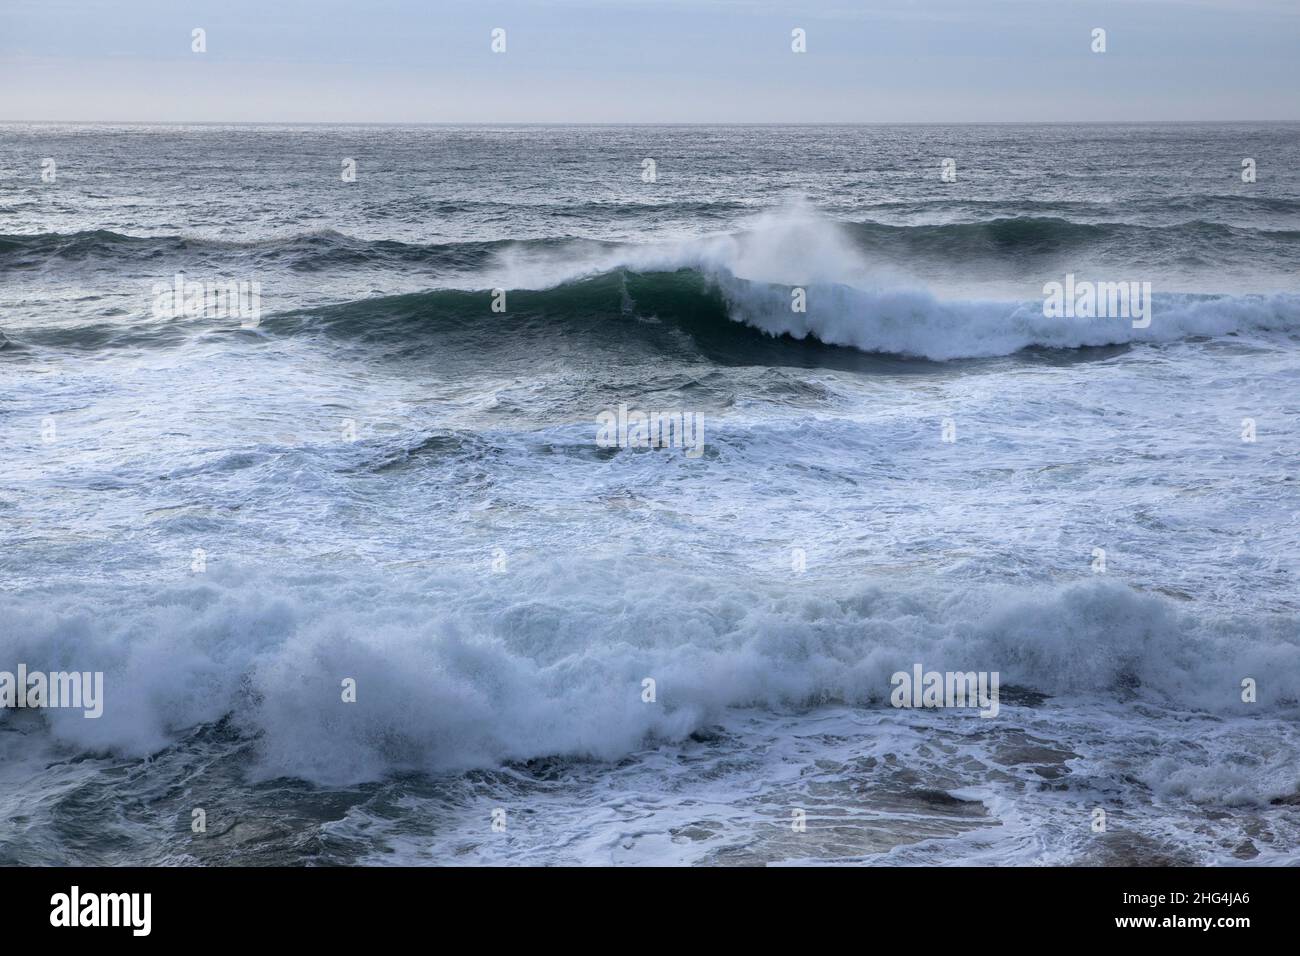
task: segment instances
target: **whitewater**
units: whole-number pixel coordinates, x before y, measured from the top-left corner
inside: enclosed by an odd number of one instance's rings
[[[1293,864],[1300,831],[1300,504],[1295,467],[1300,438],[1300,178],[1294,125],[1017,129],[1044,158],[1073,149],[1087,173],[1001,169],[1002,127],[768,129],[87,127],[0,125],[0,168],[71,153],[55,190],[27,181],[0,205],[0,670],[103,672],[102,713],[0,709],[0,863]],[[1151,323],[1044,316],[1043,285],[1067,276],[1152,281]],[[890,707],[890,676],[914,667],[1001,675],[999,714]],[[250,328],[220,316],[156,316],[151,290],[178,277],[260,283],[262,317]],[[598,444],[599,415],[622,405],[699,415],[704,453]],[[1273,159],[1267,188],[1247,190],[1213,161],[1245,134]],[[901,161],[956,141],[968,157],[956,188]],[[339,182],[331,162],[365,147],[375,180],[362,191]],[[648,149],[664,154],[659,185],[638,178]],[[1108,174],[1120,146],[1144,178]],[[206,810],[208,832],[190,832],[193,809]]]

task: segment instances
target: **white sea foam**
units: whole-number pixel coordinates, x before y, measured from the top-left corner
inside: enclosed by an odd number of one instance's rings
[[[335,783],[372,779],[399,769],[456,769],[552,755],[618,758],[654,740],[680,740],[736,707],[799,706],[829,700],[883,707],[893,672],[918,660],[940,670],[999,670],[1005,683],[1051,694],[1092,694],[1216,714],[1276,713],[1294,707],[1300,688],[1300,636],[1294,621],[1261,619],[1245,625],[1179,611],[1164,599],[1097,579],[1042,589],[972,588],[953,595],[892,582],[859,587],[849,598],[781,592],[769,595],[739,580],[710,586],[663,571],[651,578],[626,565],[615,568],[569,562],[518,571],[503,594],[500,580],[409,579],[398,589],[372,579],[256,580],[245,574],[213,572],[207,583],[95,605],[94,592],[5,603],[17,650],[29,660],[63,659],[105,672],[109,704],[98,722],[47,715],[52,734],[80,748],[145,755],[193,726],[233,712],[240,727],[262,735],[263,771]],[[1259,703],[1242,704],[1239,683],[1247,675],[1260,680]],[[341,680],[356,679],[358,703],[341,702]],[[657,703],[640,699],[645,676],[657,682]]]

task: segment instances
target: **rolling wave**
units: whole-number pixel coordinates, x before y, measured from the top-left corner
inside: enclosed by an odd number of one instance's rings
[[[566,338],[724,364],[838,365],[834,352],[850,349],[863,353],[940,361],[1008,356],[1026,349],[1077,349],[1263,333],[1300,334],[1300,294],[1233,296],[1156,293],[1152,298],[1150,326],[1138,329],[1128,318],[1045,318],[1041,301],[948,301],[920,288],[864,288],[842,283],[812,283],[804,287],[806,312],[792,311],[792,286],[696,269],[641,273],[621,268],[544,289],[506,289],[507,314],[492,311],[495,290],[444,289],[367,299],[270,315],[250,335],[318,335],[411,351],[443,344],[482,350],[535,348],[539,340]],[[143,324],[103,324],[18,330],[2,342],[11,349],[24,352],[29,345],[90,350],[115,347],[175,347],[221,320],[166,321]]]
[[[693,353],[715,361],[742,357],[764,348],[778,364],[781,344],[852,348],[864,352],[936,360],[1005,356],[1032,347],[1062,349],[1162,342],[1254,332],[1300,333],[1300,296],[1288,294],[1266,296],[1154,295],[1150,327],[1136,329],[1129,319],[1067,319],[1043,317],[1041,302],[942,301],[923,289],[865,289],[843,284],[814,284],[806,287],[806,313],[791,311],[792,287],[689,269],[641,274],[621,269],[543,289],[507,291],[508,319],[491,311],[491,290],[443,290],[367,300],[276,316],[264,324],[271,333],[321,333],[360,341],[415,344],[422,338],[453,338],[486,348],[510,345],[495,341],[523,330],[608,339],[651,346],[680,357]]]
[[[242,256],[242,275],[266,275],[265,287],[286,271],[340,271],[349,265],[393,267],[394,273],[375,269],[366,277],[377,293],[387,277],[409,288],[414,274],[427,290],[357,299],[333,305],[282,309],[263,320],[258,334],[315,334],[415,348],[431,336],[470,348],[534,348],[549,337],[568,336],[730,364],[835,364],[831,349],[943,361],[1011,355],[1027,348],[1074,349],[1244,334],[1300,332],[1300,295],[1288,292],[1254,295],[1173,293],[1156,288],[1148,305],[1150,323],[1121,318],[1064,319],[1044,317],[1042,300],[946,299],[883,265],[922,247],[936,260],[949,263],[983,255],[1023,260],[1025,253],[1089,244],[1115,247],[1135,235],[1163,235],[1176,245],[1186,245],[1190,233],[1227,244],[1238,256],[1242,229],[1199,221],[1168,227],[1081,223],[1048,217],[1025,217],[946,225],[910,226],[835,222],[801,204],[763,213],[738,232],[639,244],[568,239],[429,244],[359,240],[330,231],[241,243],[171,237],[139,238],[104,232],[0,238],[0,269],[29,268],[56,260],[125,257],[174,266],[185,254]],[[81,348],[174,344],[185,323],[153,321],[27,329],[9,336],[13,343]],[[1270,243],[1300,241],[1300,232],[1271,232]],[[1143,275],[1102,273],[1079,278],[1139,280]],[[1053,281],[1062,278],[1055,266],[1038,270]]]

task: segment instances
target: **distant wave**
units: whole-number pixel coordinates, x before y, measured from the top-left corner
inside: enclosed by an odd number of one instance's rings
[[[953,216],[1004,217],[1058,217],[1078,221],[1109,222],[1139,224],[1138,220],[1161,219],[1180,212],[1197,218],[1212,214],[1230,217],[1246,214],[1256,219],[1276,214],[1283,222],[1300,211],[1300,199],[1227,193],[1223,194],[1195,194],[1146,198],[1133,197],[1122,201],[1107,202],[1081,199],[1031,199],[1026,197],[987,199],[959,199],[942,193],[938,198],[923,200],[912,199],[875,203],[862,207],[865,211],[885,211],[893,213],[942,214]]]
[[[952,255],[995,257],[1012,253],[1024,255],[1056,253],[1089,246],[1131,246],[1149,256],[1159,253],[1186,258],[1199,255],[1216,259],[1229,257],[1235,248],[1224,244],[1250,240],[1267,240],[1271,245],[1295,245],[1300,250],[1300,231],[1250,228],[1196,219],[1165,225],[1148,225],[1120,221],[1104,222],[1080,222],[1053,216],[1012,216],[979,221],[924,225],[893,225],[878,223],[853,223],[845,227],[869,250],[905,250],[910,254],[931,256]]]
[[[103,229],[66,234],[50,233],[0,235],[0,271],[34,269],[50,264],[94,260],[109,263],[159,263],[171,258],[208,257],[239,261],[244,268],[282,267],[305,271],[320,271],[340,266],[378,264],[418,264],[457,270],[475,268],[507,249],[521,255],[561,254],[582,257],[594,250],[633,248],[617,242],[558,237],[421,244],[382,239],[361,239],[326,229],[289,236],[242,241],[182,236],[131,236]],[[1253,228],[1196,219],[1161,226],[1120,221],[1077,221],[1062,215],[996,215],[988,219],[932,224],[897,224],[873,221],[822,221],[825,228],[837,230],[864,255],[886,255],[891,258],[998,257],[1064,252],[1087,247],[1131,246],[1149,256],[1161,253],[1188,258],[1230,259],[1239,255],[1241,241],[1266,241],[1269,254],[1294,246],[1300,256],[1300,230]],[[622,215],[641,216],[660,207],[622,204],[590,204]],[[948,212],[981,209],[969,202],[954,205]],[[698,210],[674,207],[674,212],[684,215]],[[1057,209],[1052,204],[1038,203],[1045,211]]]
[[[236,261],[245,269],[268,267],[318,271],[340,266],[380,263],[395,265],[417,263],[454,269],[472,267],[482,263],[495,251],[510,243],[506,241],[431,244],[425,245],[386,240],[362,240],[328,229],[285,237],[245,241],[232,241],[176,235],[158,236],[130,236],[103,229],[67,234],[0,235],[0,271],[34,269],[53,263],[93,261],[103,264],[135,264],[152,263],[164,269],[184,259],[223,258]]]

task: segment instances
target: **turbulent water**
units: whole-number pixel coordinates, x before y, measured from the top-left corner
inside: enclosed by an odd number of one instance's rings
[[[1295,863],[1300,856],[1300,478],[1300,125],[725,128],[663,127],[159,127],[8,124],[0,132],[0,667],[104,672],[103,717],[63,708],[0,710],[0,863]],[[891,674],[923,668],[1001,674],[1000,713],[891,707]],[[1151,321],[1044,317],[1043,285],[1077,280],[1151,282]],[[618,406],[699,416],[703,449],[611,447],[597,441],[599,415]],[[157,312],[157,289],[182,281],[258,283],[259,319]]]

